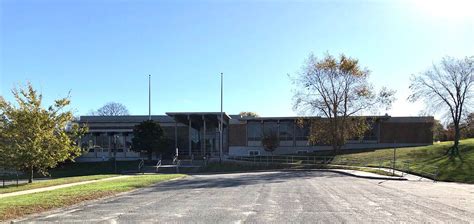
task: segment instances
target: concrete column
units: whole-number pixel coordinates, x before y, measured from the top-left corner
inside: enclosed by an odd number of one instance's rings
[[[174,130],[174,134],[175,148],[176,151],[176,148],[178,148],[178,143],[177,138],[178,140],[177,124],[176,120],[175,121]]]
[[[111,140],[112,136],[108,133],[106,133],[106,136],[108,136],[108,156],[110,159],[111,155],[111,150],[112,152],[111,144]]]
[[[278,143],[278,147],[280,144],[280,120],[277,120],[277,137],[278,141],[277,139]]]
[[[201,151],[203,155],[206,155],[206,139],[207,135],[206,126],[206,120],[204,114],[203,117],[203,133],[204,131],[203,138],[203,149]]]
[[[296,146],[296,128],[297,124],[295,120],[293,123],[293,146]]]
[[[191,156],[192,152],[192,142],[191,138],[192,134],[192,128],[191,126],[192,124],[190,116],[188,114],[188,122],[189,120],[188,129],[188,155]]]

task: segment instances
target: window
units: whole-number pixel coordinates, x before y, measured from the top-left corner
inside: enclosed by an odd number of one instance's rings
[[[259,141],[261,140],[262,132],[262,126],[260,121],[249,121],[247,124],[247,140],[250,141]]]
[[[373,140],[377,140],[377,135],[379,126],[378,125],[376,122],[370,122],[369,125],[369,130],[365,132],[363,140],[369,141]]]
[[[296,130],[295,137],[297,141],[307,141],[310,133],[310,128],[309,124],[304,123],[306,124],[302,125],[304,126],[296,125]]]
[[[111,144],[112,150],[116,150],[118,152],[123,152],[124,150],[124,139],[122,135],[123,134],[113,134],[111,137]]]
[[[80,145],[82,150],[85,151],[94,152],[93,148],[94,144],[93,140],[94,138],[94,136],[90,134],[86,134],[85,136],[81,138],[81,143]]]
[[[297,154],[307,154],[308,152],[308,150],[299,150],[298,149]]]
[[[251,156],[259,156],[260,155],[260,151],[256,150],[250,150],[248,152],[250,157]]]
[[[130,152],[131,150],[132,144],[133,134],[131,133],[127,133],[123,134],[126,136],[124,136],[125,144],[124,142],[125,150],[126,152]]]
[[[102,149],[102,152],[108,152],[109,146],[109,136],[105,133],[96,133],[96,141],[94,147],[95,148],[97,149],[96,152],[100,152],[101,150],[99,149]]]
[[[278,134],[278,123],[275,121],[265,121],[263,125],[263,131],[265,136],[273,134]]]
[[[279,133],[279,137],[280,141],[293,141],[293,132],[294,122],[290,121],[282,121],[281,123],[280,121]]]

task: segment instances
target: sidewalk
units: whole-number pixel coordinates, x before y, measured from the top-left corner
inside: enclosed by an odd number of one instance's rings
[[[4,198],[6,197],[22,195],[36,193],[41,192],[54,190],[73,186],[81,185],[98,182],[103,181],[119,179],[127,177],[131,177],[128,175],[122,175],[124,176],[120,176],[107,178],[95,180],[85,181],[73,183],[58,185],[47,187],[40,188],[27,190],[14,192],[8,193],[0,194],[0,198]]]
[[[334,172],[341,173],[352,176],[362,178],[372,179],[389,180],[408,180],[407,178],[400,176],[387,176],[373,173],[355,170],[343,169],[324,169],[324,171]]]

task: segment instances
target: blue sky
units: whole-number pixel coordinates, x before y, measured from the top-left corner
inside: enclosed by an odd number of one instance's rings
[[[292,86],[287,74],[296,75],[310,52],[319,56],[342,53],[359,59],[361,64],[371,70],[371,81],[378,87],[385,86],[397,90],[397,101],[388,113],[399,116],[418,115],[423,105],[406,102],[410,74],[421,72],[444,56],[464,57],[474,54],[474,15],[468,11],[474,7],[468,0],[442,1],[263,1],[161,1],[144,0],[132,1],[92,0],[50,1],[1,0],[0,94],[8,99],[12,99],[10,89],[29,81],[44,94],[45,103],[51,103],[53,99],[64,96],[71,90],[72,106],[80,116],[110,101],[120,102],[127,106],[132,114],[147,114],[147,76],[152,74],[152,114],[161,114],[168,111],[220,111],[219,75],[222,71],[225,77],[224,110],[232,114],[242,111],[253,111],[265,116],[296,115],[292,108]]]

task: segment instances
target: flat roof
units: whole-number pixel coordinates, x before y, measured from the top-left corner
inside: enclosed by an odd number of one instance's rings
[[[221,112],[166,112],[165,114],[169,116],[175,116],[192,115],[221,115]],[[227,119],[231,119],[231,117],[224,112],[223,111],[223,116],[227,118]]]

